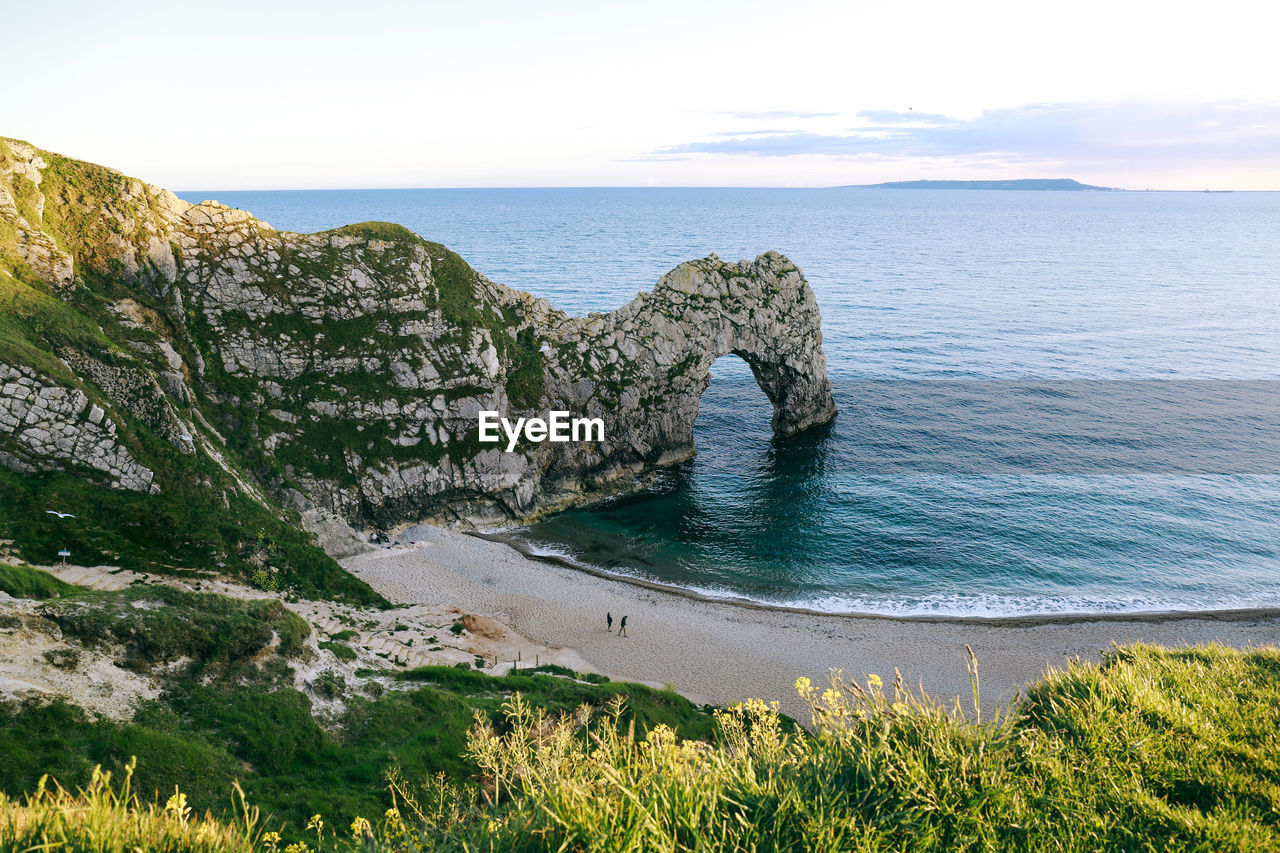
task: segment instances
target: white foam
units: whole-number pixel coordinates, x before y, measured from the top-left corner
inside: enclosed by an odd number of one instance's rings
[[[911,598],[826,595],[811,597],[769,598],[729,588],[696,584],[677,584],[627,567],[603,568],[589,564],[567,549],[520,540],[530,556],[558,559],[587,571],[624,580],[636,580],[704,598],[729,602],[733,601],[774,608],[810,611],[840,615],[867,615],[907,618],[1000,618],[1201,612],[1247,609],[1271,609],[1278,606],[1274,597],[1254,596],[1224,596],[1220,598],[1184,599],[1168,597],[1139,597],[1047,596],[1039,595],[1017,596],[985,593]]]

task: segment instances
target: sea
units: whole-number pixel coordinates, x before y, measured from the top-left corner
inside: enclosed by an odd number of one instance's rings
[[[1223,610],[1280,607],[1280,229],[1280,193],[1068,192],[952,190],[599,188],[181,192],[190,201],[212,198],[250,211],[278,228],[306,233],[366,220],[393,221],[452,248],[490,278],[548,299],[571,314],[609,311],[627,302],[680,262],[714,253],[730,261],[777,249],[800,267],[816,293],[839,417],[830,426],[784,441],[771,435],[769,403],[737,356],[718,359],[695,426],[696,457],[635,492],[558,514],[531,526],[502,531],[531,552],[712,597],[830,612],[919,617],[983,617]]]

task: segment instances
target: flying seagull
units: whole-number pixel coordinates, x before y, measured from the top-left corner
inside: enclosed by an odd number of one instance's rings
[[[52,514],[56,515],[60,518],[75,518],[76,516],[72,514],[51,510],[46,510],[46,514]]]

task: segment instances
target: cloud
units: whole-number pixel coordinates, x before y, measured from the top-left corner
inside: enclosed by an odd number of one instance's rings
[[[958,119],[935,113],[919,112],[911,110],[905,112],[882,110],[871,110],[860,112],[858,116],[877,125],[890,126],[909,124],[925,123],[942,125],[959,123]]]
[[[770,111],[721,111],[709,113],[713,115],[718,115],[747,120],[773,120],[817,118],[838,116],[839,112],[817,112],[803,111],[774,110]]]
[[[768,129],[723,131],[711,134],[712,137],[725,138],[743,137],[764,136],[783,136],[803,133],[803,131],[791,129],[769,128]]]
[[[714,154],[766,157],[817,155],[840,157],[949,157],[976,161],[1088,163],[1094,165],[1164,162],[1194,164],[1280,157],[1280,103],[1234,101],[1206,103],[1040,103],[987,111],[973,118],[961,119],[937,114],[878,110],[859,113],[856,125],[838,133],[783,131],[729,132],[652,151],[655,156]]]

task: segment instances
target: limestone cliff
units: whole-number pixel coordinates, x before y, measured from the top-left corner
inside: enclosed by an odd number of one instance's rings
[[[816,300],[799,270],[776,252],[734,264],[712,257],[680,265],[634,301],[608,314],[571,318],[542,300],[490,281],[444,247],[392,224],[370,223],[309,235],[280,232],[249,214],[209,201],[192,206],[163,189],[11,140],[0,140],[0,347],[0,464],[16,470],[62,469],[115,489],[166,490],[158,458],[189,456],[214,462],[228,486],[265,504],[338,517],[358,527],[391,527],[428,518],[517,519],[693,454],[692,428],[713,360],[731,352],[746,360],[774,407],[774,430],[784,437],[834,418]],[[477,413],[493,409],[512,419],[560,410],[605,420],[605,441],[596,443],[525,443],[510,452],[477,439]]]

